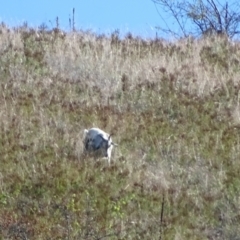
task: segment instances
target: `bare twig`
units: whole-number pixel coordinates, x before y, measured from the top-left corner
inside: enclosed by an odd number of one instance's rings
[[[163,228],[163,219],[164,205],[164,194],[163,194],[161,206],[160,221],[160,231],[159,240],[162,240]]]
[[[76,30],[75,27],[75,8],[73,8],[73,12],[72,21],[72,30],[75,31]]]

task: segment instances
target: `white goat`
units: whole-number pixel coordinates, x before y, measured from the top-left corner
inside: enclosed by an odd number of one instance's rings
[[[111,154],[113,147],[114,146],[118,146],[112,140],[110,134],[109,134],[98,128],[92,128],[88,130],[86,128],[84,131],[84,138],[83,142],[84,146],[84,153],[87,154],[92,155],[96,157],[106,157],[108,160],[109,166],[110,164],[111,158]]]

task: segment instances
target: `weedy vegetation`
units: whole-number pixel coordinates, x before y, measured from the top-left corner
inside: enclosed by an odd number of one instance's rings
[[[210,37],[199,39],[183,39],[172,42],[159,39],[149,40],[134,37],[130,34],[121,39],[116,31],[111,36],[97,35],[89,31],[76,31],[65,33],[58,29],[48,30],[34,30],[25,25],[17,28],[9,28],[3,23],[0,28],[0,158],[0,239],[177,239],[239,239],[240,233],[240,105],[240,45],[238,41],[231,42],[222,37]],[[110,167],[104,159],[97,160],[82,156],[82,145],[83,129],[96,126],[112,134],[118,146],[114,151]]]

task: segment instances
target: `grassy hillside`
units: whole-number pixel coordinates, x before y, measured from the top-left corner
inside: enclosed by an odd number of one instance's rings
[[[90,32],[63,33],[57,30],[49,32],[37,31],[24,27],[9,29],[2,24],[0,31],[0,160],[0,239],[189,239],[240,239],[240,177],[240,108],[239,103],[240,91],[240,43],[229,43],[226,39],[208,38],[199,40],[185,39],[172,43],[161,40],[148,41],[129,35],[121,41],[116,31],[110,37],[94,35]],[[120,145],[114,149],[111,166],[103,159],[98,161],[82,157],[82,143],[83,129],[97,126],[113,134],[113,140]]]

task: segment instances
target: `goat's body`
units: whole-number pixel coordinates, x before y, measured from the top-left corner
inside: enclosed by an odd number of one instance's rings
[[[92,128],[88,130],[85,129],[84,132],[84,138],[83,142],[84,146],[84,150],[85,154],[91,155],[95,157],[105,157],[108,159],[108,163],[110,164],[111,156],[112,148],[113,150],[113,145],[117,145],[113,143],[111,138],[109,134],[98,128]]]

